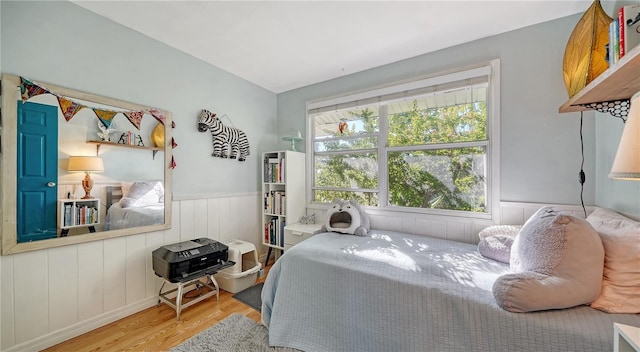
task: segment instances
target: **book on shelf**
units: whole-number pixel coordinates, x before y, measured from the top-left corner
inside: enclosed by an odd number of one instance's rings
[[[285,181],[284,169],[285,165],[285,159],[279,159],[276,157],[266,157],[264,163],[264,181],[268,183],[284,183]]]
[[[285,220],[277,217],[271,217],[268,222],[265,222],[264,235],[264,243],[269,244],[275,246],[282,247],[284,243],[284,232]]]
[[[621,58],[628,52],[636,46],[640,44],[640,4],[633,4],[620,7],[617,20],[618,24],[618,32],[619,58]]]
[[[71,225],[72,213],[72,204],[68,203],[65,203],[64,206],[64,215],[63,226],[69,226]]]
[[[285,191],[271,191],[264,194],[264,200],[263,198],[264,208],[264,213],[270,214],[285,215],[285,203],[286,199],[285,195]]]
[[[608,30],[609,42],[607,46],[607,59],[609,66],[611,66],[616,63],[617,63],[620,57],[619,34],[619,30],[618,19],[614,18],[612,22],[609,25]]]
[[[284,246],[284,228],[286,223],[285,219],[281,219],[280,221],[279,234],[279,246]]]
[[[280,178],[280,169],[279,162],[278,158],[274,157],[269,157],[265,159],[265,174],[264,176],[265,182],[272,183],[277,183]]]

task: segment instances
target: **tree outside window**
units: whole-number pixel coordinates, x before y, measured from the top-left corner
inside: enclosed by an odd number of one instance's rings
[[[391,99],[377,103],[371,103],[317,112],[309,114],[313,129],[313,154],[312,201],[326,204],[337,198],[347,199],[354,198],[359,203],[367,206],[433,209],[483,213],[491,212],[488,203],[488,153],[489,149],[487,103],[488,79],[485,75],[479,83],[477,78],[471,85],[464,80],[444,89],[433,88],[429,93],[415,94],[409,98]]]

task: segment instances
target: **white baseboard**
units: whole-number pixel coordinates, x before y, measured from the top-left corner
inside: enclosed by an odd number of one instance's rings
[[[135,303],[100,315],[77,323],[68,327],[46,334],[37,338],[18,345],[15,345],[3,351],[4,352],[33,351],[39,351],[83,334],[113,322],[153,306],[157,304],[157,297],[154,296]]]

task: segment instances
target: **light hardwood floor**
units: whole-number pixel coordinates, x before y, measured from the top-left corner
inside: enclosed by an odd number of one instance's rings
[[[194,335],[224,319],[234,313],[240,313],[260,323],[260,313],[252,308],[233,298],[231,293],[221,290],[219,302],[214,296],[183,310],[179,321],[176,320],[176,312],[166,304],[162,304],[158,307],[154,306],[122,319],[46,349],[42,352],[81,352],[98,351],[102,352],[139,351],[166,351]],[[267,275],[271,266],[267,266],[264,271]],[[266,279],[266,275],[257,281],[262,282]]]

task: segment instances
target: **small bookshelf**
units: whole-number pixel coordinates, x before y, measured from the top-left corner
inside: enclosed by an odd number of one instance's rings
[[[95,232],[95,225],[100,224],[100,200],[96,198],[91,199],[59,199],[59,227],[61,230],[61,236],[66,236],[69,230],[73,228],[88,227],[90,232]]]
[[[269,247],[269,255],[272,248],[284,250],[284,228],[287,223],[296,223],[306,211],[304,182],[305,184],[305,162],[304,153],[292,151],[263,152],[262,159],[262,225],[261,232],[262,244]]]

